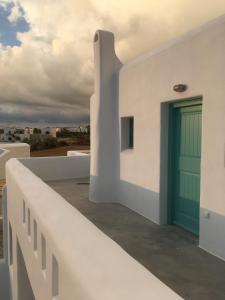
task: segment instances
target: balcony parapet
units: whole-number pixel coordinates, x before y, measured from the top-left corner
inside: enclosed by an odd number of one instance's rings
[[[8,261],[9,265],[13,299],[17,299],[19,291],[24,285],[24,274],[20,272],[21,261],[24,261],[30,285],[35,299],[59,299],[68,300],[72,299],[85,300],[120,300],[182,299],[130,256],[116,243],[107,236],[62,197],[47,185],[43,180],[54,180],[63,176],[76,178],[87,177],[89,173],[89,156],[73,156],[72,157],[23,159],[22,160],[12,159],[7,164],[7,187],[9,246]],[[68,170],[70,168],[76,170]]]

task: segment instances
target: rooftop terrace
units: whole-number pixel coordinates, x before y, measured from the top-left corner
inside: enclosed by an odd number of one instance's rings
[[[80,179],[75,179],[51,181],[46,181],[49,185],[66,199],[69,203],[80,211],[85,216],[107,235],[120,245],[122,248],[143,265],[162,281],[185,299],[205,299],[203,300],[213,299],[220,300],[225,299],[225,262],[207,253],[198,247],[198,239],[193,235],[175,226],[159,226],[121,205],[116,203],[112,204],[103,203],[99,204],[93,203],[88,200],[89,178],[82,178]]]

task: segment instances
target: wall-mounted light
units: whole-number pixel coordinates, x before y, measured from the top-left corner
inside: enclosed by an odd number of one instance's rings
[[[177,92],[183,92],[187,90],[187,85],[183,84],[178,84],[173,86],[173,90]]]

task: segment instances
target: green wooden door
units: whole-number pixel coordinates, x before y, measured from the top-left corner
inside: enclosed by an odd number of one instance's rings
[[[172,154],[173,158],[172,169],[172,182],[171,180],[172,188],[172,223],[182,227],[198,235],[199,233],[199,219],[200,197],[200,171],[201,149],[201,125],[202,105],[197,105],[182,107],[173,107],[173,124],[172,129],[173,131],[172,136],[173,136],[172,145],[173,149]]]

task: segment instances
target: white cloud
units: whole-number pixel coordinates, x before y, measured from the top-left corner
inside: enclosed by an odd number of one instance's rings
[[[0,47],[0,100],[3,105],[2,113],[11,113],[23,115],[46,116],[49,120],[57,115],[61,115],[63,109],[63,119],[70,119],[74,116],[76,122],[76,117],[88,115],[89,109],[89,97],[93,90],[93,55],[92,43],[94,32],[100,28],[115,32],[117,53],[124,62],[141,53],[159,45],[163,42],[205,22],[225,12],[225,0],[198,0],[198,7],[204,7],[204,9],[197,9],[195,0],[123,0],[119,1],[107,0],[14,0],[15,5],[9,17],[11,22],[16,22],[21,16],[20,6],[24,8],[25,17],[30,25],[30,31],[25,33],[19,33],[18,38],[22,43],[20,47]],[[0,0],[0,4],[10,2],[6,0]]]
[[[9,3],[8,0],[0,0],[0,6],[6,8],[8,3]]]
[[[12,7],[10,15],[8,16],[8,20],[14,24],[21,18],[23,17],[23,13],[20,6],[19,7],[18,3],[17,3]]]

